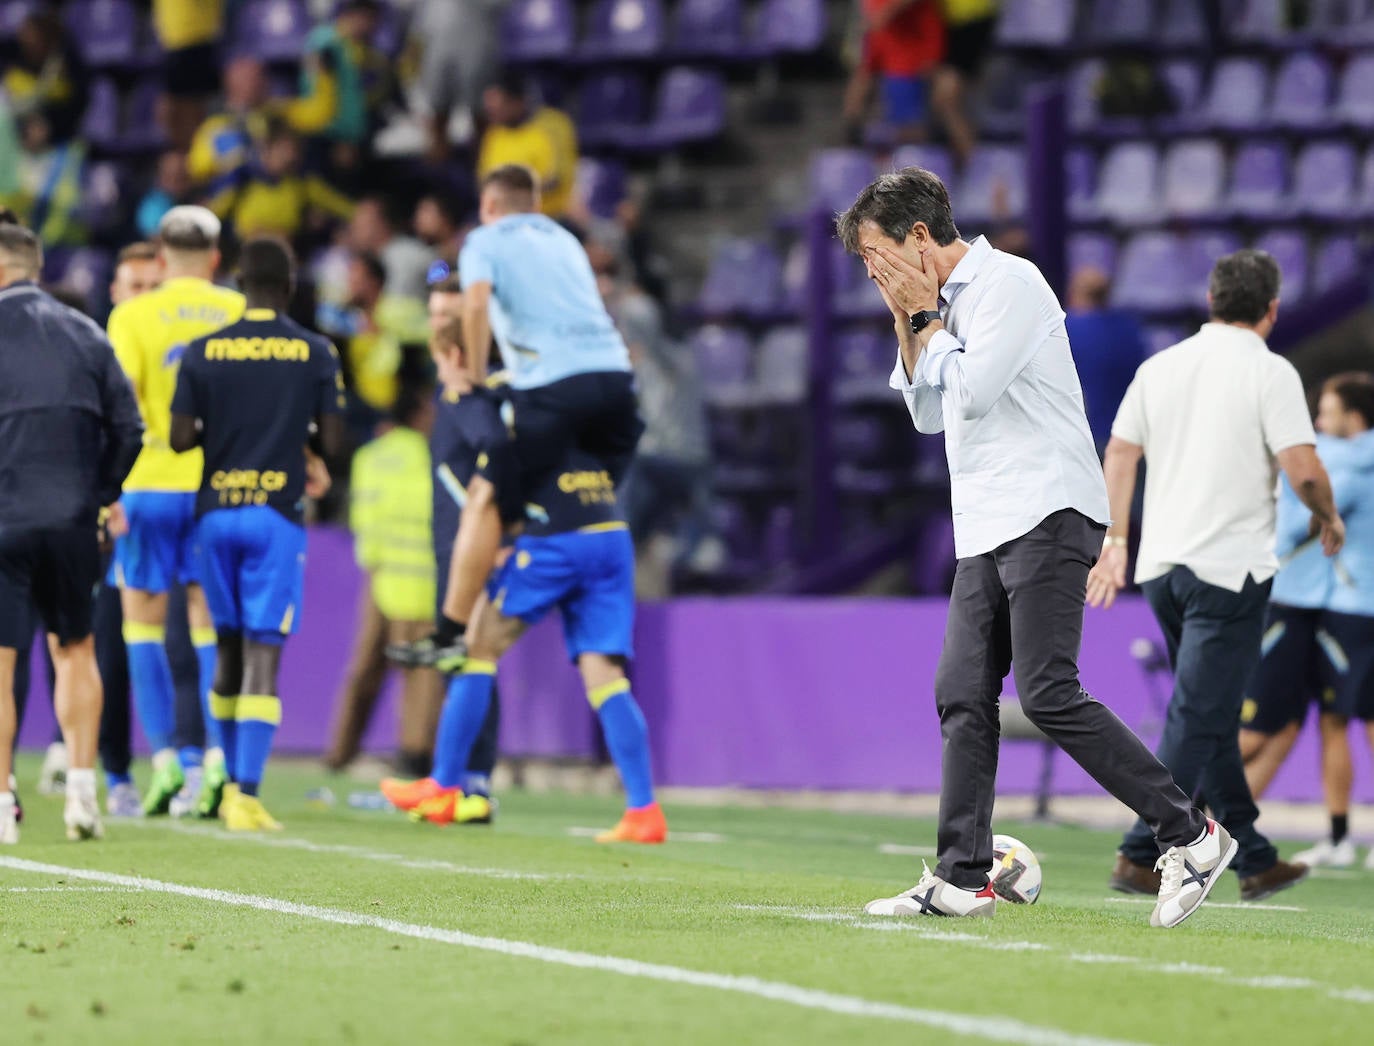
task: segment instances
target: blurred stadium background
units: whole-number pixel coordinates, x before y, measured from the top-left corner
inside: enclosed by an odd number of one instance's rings
[[[644,576],[636,687],[652,729],[665,784],[933,792],[940,759],[929,694],[954,556],[941,443],[914,437],[900,399],[886,388],[893,359],[889,318],[880,298],[832,237],[832,218],[877,171],[914,162],[945,177],[962,231],[1035,258],[1065,300],[1093,428],[1101,440],[1138,361],[1187,334],[1205,315],[1205,276],[1216,257],[1246,243],[1269,249],[1283,266],[1283,313],[1274,340],[1313,385],[1336,371],[1374,368],[1368,235],[1374,215],[1374,2],[1353,0],[1011,0],[927,5],[936,21],[887,26],[926,86],[929,104],[896,124],[862,99],[875,66],[860,3],[838,0],[400,0],[370,6],[319,0],[226,0],[207,35],[168,39],[200,1],[74,0],[56,5],[7,0],[0,7],[0,196],[44,236],[47,281],[103,320],[115,255],[176,202],[210,202],[236,233],[278,231],[294,240],[303,266],[297,315],[336,338],[347,365],[356,443],[383,425],[402,388],[425,383],[425,284],[443,278],[475,216],[474,186],[487,134],[547,160],[558,216],[583,234],[615,315],[634,344],[650,425],[647,459],[628,492]],[[305,627],[285,657],[282,750],[320,754],[365,591],[347,528],[347,466],[312,527]],[[503,751],[512,758],[597,760],[597,734],[552,627],[536,629],[503,667]],[[1147,736],[1158,729],[1167,690],[1149,612],[1137,602],[1088,619],[1084,682]],[[1008,746],[1002,770],[1005,791],[1091,794],[1092,782],[1030,741]],[[206,95],[166,95],[167,50],[202,58]],[[1316,758],[1306,750],[1288,763],[1273,796],[1317,800]],[[374,753],[395,747],[394,695],[388,690],[365,741]],[[39,747],[52,735],[50,706],[33,699],[21,739]],[[1356,797],[1370,799],[1368,755],[1361,750]],[[349,38],[355,8],[372,8],[363,38]]]

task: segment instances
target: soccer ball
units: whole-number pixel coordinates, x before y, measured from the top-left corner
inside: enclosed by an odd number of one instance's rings
[[[1038,899],[1042,886],[1042,874],[1039,860],[1027,845],[1010,836],[998,834],[993,839],[994,863],[990,873],[993,890],[1000,899],[1016,904],[1034,904]]]

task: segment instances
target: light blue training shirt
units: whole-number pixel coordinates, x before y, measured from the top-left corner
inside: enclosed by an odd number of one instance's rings
[[[577,374],[631,370],[628,350],[606,309],[584,248],[572,234],[548,217],[533,213],[510,214],[470,232],[459,255],[460,279],[465,289],[481,281],[492,285],[489,309],[490,324],[514,389],[542,387]]]

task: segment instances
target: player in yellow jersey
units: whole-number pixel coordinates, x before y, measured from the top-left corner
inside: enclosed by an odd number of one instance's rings
[[[208,745],[196,812],[214,817],[227,777],[218,729],[206,706],[215,668],[216,636],[205,599],[194,572],[195,502],[203,468],[200,450],[178,456],[169,445],[171,406],[181,357],[189,342],[239,320],[244,310],[244,296],[210,282],[219,262],[220,221],[204,207],[179,206],[166,213],[159,226],[162,283],[157,289],[118,305],[109,318],[108,332],[117,356],[133,386],[146,427],[142,451],[126,481],[112,531],[116,534],[115,576],[121,592],[131,682],[140,723],[154,751],[152,783],[144,799],[145,814],[165,814],[186,777],[173,742],[174,690],[165,644],[168,589],[179,582],[186,585],[189,623],[200,666],[200,688]]]

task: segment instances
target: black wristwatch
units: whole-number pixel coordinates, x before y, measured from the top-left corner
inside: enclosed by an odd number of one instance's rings
[[[928,310],[914,313],[910,318],[910,326],[913,334],[920,334],[930,323],[941,321],[941,316],[938,310]]]

